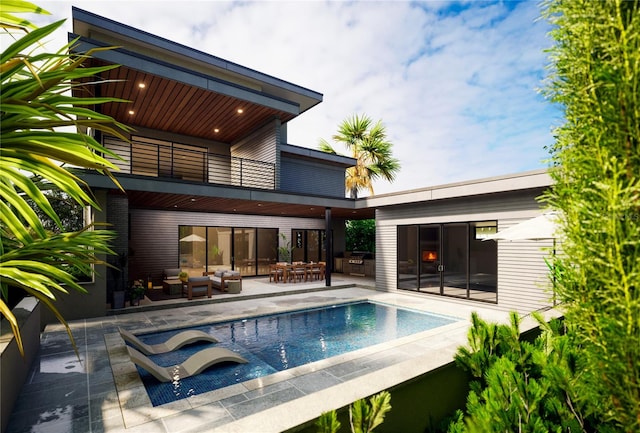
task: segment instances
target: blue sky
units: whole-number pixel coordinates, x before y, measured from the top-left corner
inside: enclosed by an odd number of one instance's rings
[[[539,94],[549,60],[543,50],[551,47],[548,24],[539,18],[540,12],[538,1],[470,1],[462,2],[440,1],[413,2],[401,1],[275,1],[247,2],[209,1],[78,0],[35,2],[51,12],[56,19],[68,18],[66,32],[71,29],[70,17],[72,5],[322,93],[324,101],[288,124],[288,142],[299,146],[317,148],[320,138],[330,139],[343,119],[356,113],[383,121],[402,168],[394,183],[375,182],[375,194],[399,191],[543,168],[548,155],[544,148],[552,143],[551,129],[562,122],[562,113]]]

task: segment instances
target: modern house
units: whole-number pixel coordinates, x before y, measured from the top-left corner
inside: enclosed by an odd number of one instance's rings
[[[426,296],[445,296],[465,301],[489,302],[508,310],[531,311],[550,305],[544,247],[552,241],[499,242],[482,240],[488,234],[542,213],[537,198],[552,182],[544,170],[358,199],[345,198],[344,173],[356,160],[288,144],[286,123],[322,102],[322,94],[73,7],[73,30],[80,52],[99,47],[118,47],[93,54],[90,65],[121,64],[101,77],[103,83],[86,85],[94,95],[118,97],[132,102],[100,105],[100,111],[135,129],[127,143],[110,136],[95,137],[120,157],[111,159],[121,169],[115,173],[125,192],[104,176],[89,172],[82,175],[102,204],[102,210],[93,209],[93,221],[107,221],[118,234],[114,249],[119,255],[108,259],[121,273],[99,266],[97,279],[89,285],[90,297],[82,296],[83,309],[75,309],[73,299],[60,301],[63,313],[67,319],[105,315],[111,292],[134,279],[150,280],[155,285],[161,281],[163,269],[181,267],[195,274],[220,268],[241,270],[243,277],[267,275],[270,264],[280,260],[279,248],[291,247],[293,261],[327,261],[330,267],[345,254],[344,226],[348,219],[376,218],[375,280],[377,289],[386,291],[405,290]],[[348,264],[333,271],[355,272]]]

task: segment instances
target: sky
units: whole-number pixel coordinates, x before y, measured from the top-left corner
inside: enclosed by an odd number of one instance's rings
[[[66,41],[66,32],[71,30],[71,5],[185,45],[323,94],[323,102],[288,123],[288,144],[316,149],[321,138],[330,140],[343,120],[356,114],[369,116],[373,121],[382,120],[401,168],[394,182],[378,181],[374,183],[375,195],[515,173],[547,167],[545,146],[553,144],[552,129],[562,124],[562,111],[540,95],[550,60],[544,50],[552,46],[548,23],[541,19],[539,1],[433,1],[419,2],[397,1],[205,1],[111,0],[33,1],[53,14],[48,20],[67,18],[60,45]],[[346,148],[335,144],[337,152],[347,154]]]

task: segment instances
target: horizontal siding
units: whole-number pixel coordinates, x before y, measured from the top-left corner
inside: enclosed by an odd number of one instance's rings
[[[294,158],[287,156],[281,156],[281,167],[280,190],[290,192],[344,198],[345,196],[345,169],[342,167],[324,165],[299,158]]]
[[[381,290],[397,290],[397,225],[436,224],[490,220],[497,221],[499,231],[538,215],[541,211],[536,198],[541,194],[541,190],[518,191],[487,196],[463,198],[395,206],[376,209],[376,251],[385,253],[377,254],[376,285]],[[508,311],[529,312],[550,305],[551,294],[549,279],[549,271],[543,258],[550,256],[553,245],[552,239],[542,241],[498,241],[498,308]]]
[[[395,226],[376,226],[376,289],[389,291],[397,289],[397,231]]]
[[[551,257],[553,248],[553,240],[539,240],[508,241],[498,240],[498,290],[499,306],[505,310],[514,310],[520,312],[528,312],[540,309],[550,304],[552,293],[549,280],[549,270],[545,262],[545,257]],[[528,219],[529,218],[503,218],[498,220],[498,231],[504,230]]]
[[[205,226],[217,226],[259,228],[276,228],[290,238],[291,229],[325,229],[325,219],[295,218],[289,218],[270,216],[259,216],[190,212],[179,212],[136,209],[131,209],[130,214],[131,219],[129,275],[131,279],[146,278],[149,274],[155,281],[159,281],[164,269],[179,267],[179,251],[178,226],[182,225]]]
[[[254,132],[231,147],[231,155],[236,157],[276,164],[277,143],[279,138],[279,121],[273,121]]]
[[[376,218],[382,224],[395,224],[397,225],[478,221],[485,220],[494,220],[500,218],[526,218],[536,216],[539,212],[539,205],[534,198],[541,194],[541,190],[531,190],[533,191],[514,192],[477,197],[460,198],[429,202],[378,208],[376,212]]]

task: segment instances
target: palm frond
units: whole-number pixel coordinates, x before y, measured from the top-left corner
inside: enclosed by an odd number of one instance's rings
[[[95,97],[81,98],[71,91],[90,82],[95,84],[95,76],[119,66],[84,67],[85,62],[94,52],[112,49],[104,46],[84,53],[73,52],[76,41],[70,42],[54,53],[43,52],[41,41],[61,27],[63,20],[29,31],[30,22],[16,18],[11,14],[26,12],[44,13],[39,7],[17,0],[3,0],[0,21],[3,28],[8,31],[18,28],[27,32],[2,51],[0,58],[2,89],[0,93],[1,131],[0,165],[4,168],[0,174],[0,236],[2,240],[0,251],[0,291],[5,300],[9,289],[21,289],[40,300],[65,326],[75,349],[75,344],[70,328],[55,306],[56,295],[71,291],[86,292],[73,275],[73,270],[89,276],[94,272],[93,265],[105,263],[97,255],[114,254],[109,245],[115,233],[105,230],[95,230],[91,225],[79,231],[54,234],[47,232],[28,201],[32,203],[56,224],[61,226],[61,221],[42,190],[56,188],[81,206],[90,205],[98,209],[98,204],[87,185],[73,171],[77,169],[91,169],[108,176],[120,187],[111,173],[117,167],[106,158],[119,158],[93,138],[80,132],[60,132],[58,128],[73,126],[78,131],[91,128],[127,141],[130,128],[105,115],[92,110],[90,106],[106,103],[126,103],[120,99]],[[10,322],[20,350],[23,354],[22,342],[15,318],[4,302],[0,299],[0,311]]]
[[[2,8],[0,8],[0,23],[2,28],[17,29],[26,31],[26,29],[34,29],[37,27],[28,20],[15,16],[16,13],[33,13],[50,15],[50,13],[42,8],[28,2],[20,0],[3,0],[2,4]]]

